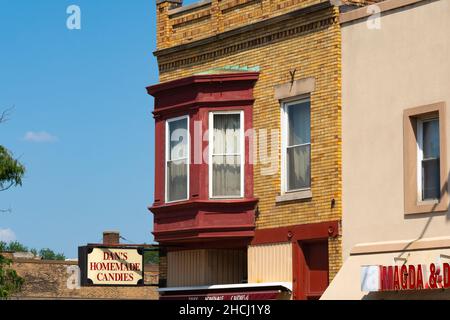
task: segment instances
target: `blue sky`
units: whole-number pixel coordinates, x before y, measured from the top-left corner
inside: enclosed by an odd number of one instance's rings
[[[28,169],[22,186],[0,193],[0,209],[12,209],[11,213],[0,214],[0,237],[11,237],[30,247],[39,249],[47,247],[73,258],[77,256],[77,246],[100,241],[103,230],[119,230],[124,237],[135,243],[153,243],[152,228],[153,218],[147,208],[153,201],[153,136],[154,124],[152,116],[153,99],[146,94],[145,87],[158,82],[157,63],[152,54],[156,47],[155,0],[0,0],[0,110],[15,106],[10,121],[0,125],[0,143],[13,152]],[[81,30],[70,30],[66,28],[67,7],[74,4],[81,8]]]

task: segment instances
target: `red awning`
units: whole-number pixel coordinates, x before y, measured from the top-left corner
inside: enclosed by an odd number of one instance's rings
[[[282,290],[269,290],[267,291],[238,292],[226,293],[216,293],[196,294],[166,295],[161,295],[160,300],[237,300],[235,301],[244,300],[275,300],[279,299],[280,294]]]

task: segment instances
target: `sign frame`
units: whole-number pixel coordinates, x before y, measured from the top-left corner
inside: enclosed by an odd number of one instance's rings
[[[78,265],[80,269],[80,275],[81,279],[80,283],[82,287],[141,287],[145,286],[144,258],[145,248],[141,247],[121,245],[116,246],[112,245],[88,245],[84,246],[78,246]],[[117,249],[136,250],[138,254],[142,255],[142,279],[138,280],[137,284],[95,284],[87,277],[88,271],[88,256],[95,248],[100,249]]]

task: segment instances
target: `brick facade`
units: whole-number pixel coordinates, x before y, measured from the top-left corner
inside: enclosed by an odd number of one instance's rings
[[[158,7],[158,51],[154,53],[158,59],[161,82],[173,80],[211,69],[232,65],[259,67],[260,75],[254,90],[253,125],[257,132],[263,129],[280,131],[280,102],[274,97],[274,86],[291,82],[291,72],[295,71],[294,81],[311,77],[315,79],[315,89],[311,94],[311,183],[312,199],[279,203],[274,200],[280,195],[280,147],[275,153],[278,168],[272,175],[263,174],[270,164],[257,163],[254,167],[254,194],[259,200],[256,225],[258,229],[331,221],[340,221],[342,216],[341,195],[341,41],[339,21],[339,8],[316,0],[252,0],[205,1],[189,10],[181,10],[175,2],[159,2]],[[340,232],[338,238],[329,238],[329,259],[330,281],[342,265]],[[280,135],[274,137],[280,146]]]
[[[153,300],[158,299],[158,267],[154,265],[144,265],[144,279],[146,286],[140,287],[120,287],[116,286],[100,287],[82,287],[78,289],[69,289],[67,284],[71,275],[68,271],[68,267],[77,266],[77,262],[67,261],[56,261],[25,259],[14,259],[12,267],[25,281],[20,293],[12,297],[14,299],[110,299],[145,299]]]

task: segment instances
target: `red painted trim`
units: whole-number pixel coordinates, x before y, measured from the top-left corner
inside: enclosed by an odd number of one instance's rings
[[[197,242],[187,242],[172,244],[169,243],[164,246],[168,251],[198,250],[203,249],[241,249],[246,251],[251,239],[247,238],[242,238],[226,239],[226,241],[221,240],[216,240]]]
[[[250,207],[254,207],[259,200],[255,198],[248,198],[246,199],[220,200],[194,200],[162,204],[164,205],[155,205],[147,209],[151,210],[155,214],[166,212],[171,212],[174,210],[181,210],[195,208],[210,209],[214,209],[224,211],[232,210],[236,208]]]
[[[200,75],[196,75],[175,80],[147,87],[147,93],[154,96],[162,91],[168,90],[179,87],[191,85],[197,83],[208,83],[230,81],[256,81],[259,76],[259,72],[241,72],[237,73],[210,74]]]
[[[249,161],[252,140],[245,136],[244,191],[244,197],[240,199],[226,200],[209,199],[209,167],[206,161],[196,165],[194,157],[199,147],[202,152],[208,147],[209,142],[202,139],[203,135],[208,131],[209,119],[209,111],[244,111],[244,121],[242,125],[245,132],[253,127],[252,107],[254,102],[253,88],[259,76],[255,71],[248,73],[233,73],[206,75],[197,75],[160,84],[147,88],[149,93],[155,97],[155,160],[155,191],[154,204],[149,208],[154,214],[154,233],[156,241],[167,243],[194,241],[212,241],[220,239],[235,239],[246,238],[247,244],[254,233],[255,225],[255,208],[258,200],[253,197],[253,166]],[[165,203],[165,166],[166,120],[170,118],[189,114],[189,128],[191,139],[191,162],[189,166],[190,182],[188,200],[174,203]],[[201,122],[202,138],[195,137],[196,132],[194,128],[197,122]]]
[[[291,242],[326,238],[331,237],[337,237],[339,230],[339,221],[329,221],[320,223],[296,225],[284,227],[264,229],[257,229],[255,232],[255,236],[251,244],[254,245],[287,242]]]

